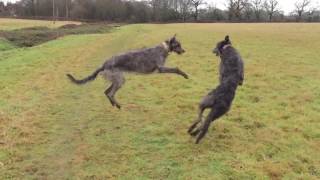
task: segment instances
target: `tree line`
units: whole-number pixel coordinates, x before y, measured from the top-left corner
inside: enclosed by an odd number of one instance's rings
[[[204,0],[144,0],[140,1],[130,0],[21,0],[14,3],[4,3],[0,0],[0,16],[31,17],[44,17],[58,19],[77,19],[103,21],[130,22],[137,22],[141,23],[148,22],[191,22],[195,21],[206,22],[217,22],[221,21],[238,22],[278,22],[295,21],[316,22],[320,22],[320,8],[311,6],[311,0],[293,0],[296,6],[289,15],[285,15],[279,6],[279,0],[225,0],[226,9],[219,9],[215,4],[210,4]]]

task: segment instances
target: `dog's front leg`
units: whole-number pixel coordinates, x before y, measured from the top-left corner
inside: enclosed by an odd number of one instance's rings
[[[238,63],[238,73],[240,77],[239,85],[243,85],[244,78],[244,74],[243,63],[244,62],[240,61]]]
[[[188,79],[188,75],[184,72],[182,71],[178,68],[161,67],[158,67],[159,73],[173,73],[178,74],[182,76],[186,79]]]

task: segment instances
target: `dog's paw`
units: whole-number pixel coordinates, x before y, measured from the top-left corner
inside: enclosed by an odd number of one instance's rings
[[[195,123],[191,126],[190,126],[187,132],[191,135],[191,134],[194,129],[195,127],[196,129],[197,124]]]
[[[189,79],[189,76],[188,75],[184,73],[184,74],[181,75],[186,79]]]
[[[115,106],[120,110],[121,110],[121,106],[120,105],[116,103]]]
[[[197,139],[195,142],[195,144],[199,144],[200,143],[200,139]]]
[[[112,99],[108,96],[107,97],[110,103],[114,108],[115,104]]]
[[[198,129],[194,131],[189,133],[190,135],[194,137],[198,135],[200,132],[200,130]]]

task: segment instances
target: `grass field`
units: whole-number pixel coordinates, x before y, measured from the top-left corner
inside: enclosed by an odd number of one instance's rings
[[[72,23],[73,24],[80,24],[79,22],[67,21],[56,21],[54,24],[52,21],[38,20],[31,20],[17,19],[1,18],[0,21],[0,30],[11,30],[25,28],[37,26],[45,26],[51,28],[59,27],[63,25]]]
[[[320,24],[171,24],[169,25],[129,25],[114,29],[111,33],[88,35],[73,35],[30,48],[15,48],[0,52],[0,179],[288,179],[320,179],[320,61],[319,57],[320,37]],[[174,34],[176,33],[187,53],[181,56],[171,55],[168,60],[168,66],[178,66],[190,75],[189,81],[174,75],[153,74],[148,76],[136,75],[127,75],[126,85],[119,91],[117,98],[124,108],[120,111],[111,107],[103,93],[106,85],[101,77],[86,86],[75,86],[68,81],[65,74],[70,72],[81,78],[89,74],[107,58],[115,54],[132,49],[156,45]],[[231,111],[212,125],[208,134],[201,144],[196,145],[186,132],[188,127],[196,116],[198,103],[203,95],[218,84],[218,67],[219,59],[212,54],[211,50],[215,43],[223,38],[228,33],[234,45],[241,53],[245,61],[245,85],[239,88]],[[12,29],[10,22],[8,25],[1,25],[0,29]]]

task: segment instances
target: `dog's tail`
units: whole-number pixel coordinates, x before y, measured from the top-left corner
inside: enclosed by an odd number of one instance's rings
[[[102,67],[98,69],[89,76],[83,79],[79,80],[75,79],[71,74],[67,74],[67,77],[74,83],[80,85],[84,84],[95,79],[99,73],[103,71],[104,69],[104,67]]]

